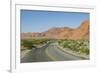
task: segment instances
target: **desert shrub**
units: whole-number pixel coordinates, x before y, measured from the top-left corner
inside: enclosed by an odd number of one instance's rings
[[[78,51],[80,51],[80,53],[85,53],[87,56],[89,53],[89,48],[82,48]]]
[[[21,40],[21,45],[28,49],[37,48],[35,47],[41,46],[45,44],[50,40],[48,39],[24,39],[26,40]]]
[[[21,46],[22,45],[28,49],[32,49],[34,46],[33,47],[33,42],[31,41],[26,40],[22,40]]]
[[[58,44],[64,48],[66,48],[72,50],[76,52],[83,53],[88,55],[89,53],[89,41],[87,40],[81,39],[83,40],[60,40],[59,39]]]
[[[38,45],[45,44],[50,40],[46,39],[34,39],[32,40],[33,44]]]

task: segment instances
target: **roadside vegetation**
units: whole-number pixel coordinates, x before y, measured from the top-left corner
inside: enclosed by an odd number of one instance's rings
[[[89,49],[90,51],[89,46],[89,41],[84,39],[77,40],[63,39],[60,39],[56,40],[52,40],[52,42],[58,42],[58,45],[65,49],[66,51],[68,49],[80,54],[90,55],[89,54]],[[25,39],[21,40],[21,50],[26,49],[38,48],[43,46],[49,42],[51,41],[51,39],[47,39],[43,38],[44,39]]]
[[[80,40],[69,40],[65,39],[67,40],[59,40],[58,43],[60,46],[66,49],[67,49],[77,52],[77,53],[89,55],[89,41],[87,40],[82,39]]]
[[[49,39],[25,39],[21,40],[21,50],[25,49],[29,49],[36,48],[40,47],[48,43],[49,41]]]

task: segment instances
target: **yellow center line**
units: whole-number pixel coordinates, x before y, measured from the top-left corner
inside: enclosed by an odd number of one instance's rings
[[[49,54],[47,49],[48,49],[47,47],[45,51],[47,55],[47,56],[54,61],[57,61],[56,58],[55,58]]]

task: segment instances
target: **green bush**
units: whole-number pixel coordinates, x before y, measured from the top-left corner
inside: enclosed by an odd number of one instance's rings
[[[33,42],[32,41],[24,40],[23,40],[21,44],[22,45],[28,49],[32,49],[33,45]]]
[[[26,40],[21,40],[21,46],[23,46],[28,49],[30,49],[38,47],[38,46],[46,44],[49,40],[50,39],[24,39]]]
[[[59,39],[58,44],[64,48],[66,48],[72,50],[76,52],[83,53],[88,55],[89,53],[89,41],[87,40],[82,40],[84,39],[80,40],[60,40]]]

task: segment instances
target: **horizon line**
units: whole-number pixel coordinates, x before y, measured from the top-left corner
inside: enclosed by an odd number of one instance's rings
[[[91,22],[90,21],[88,18],[87,20],[85,20],[82,22],[81,22],[80,26],[74,28],[74,27],[61,26],[52,27],[44,31],[37,32],[31,31],[26,31],[28,32],[24,31],[26,32],[20,32],[23,33],[40,33],[45,32],[51,29],[56,28],[54,29],[59,28],[66,28],[74,30],[75,29],[79,28],[82,24],[83,22],[87,21]]]

